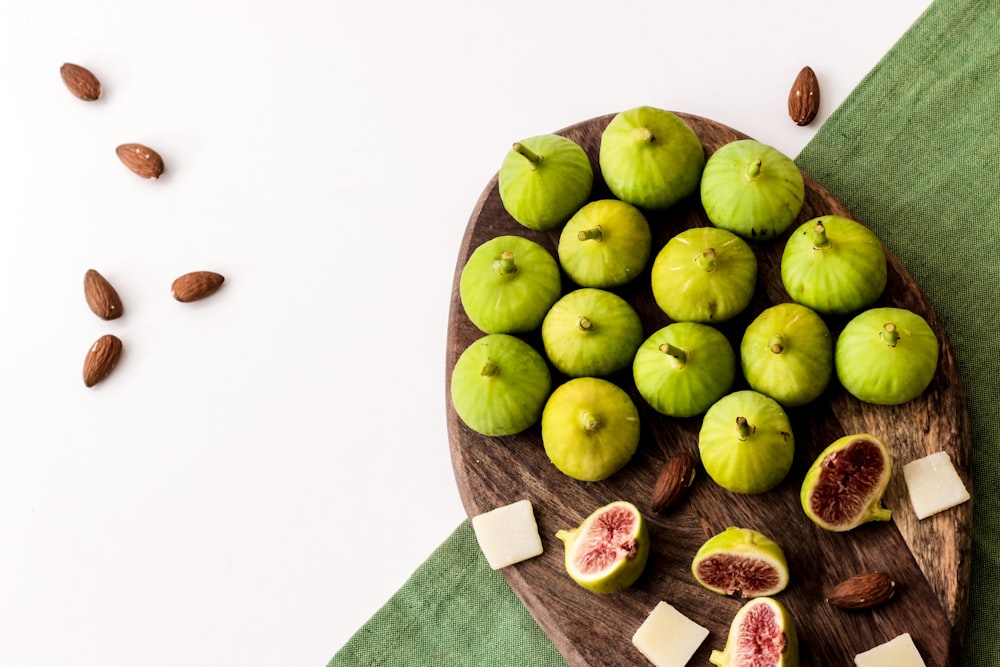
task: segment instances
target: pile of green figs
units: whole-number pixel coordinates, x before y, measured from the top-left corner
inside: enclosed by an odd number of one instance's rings
[[[605,127],[594,162],[579,143],[556,133],[517,141],[501,163],[496,182],[505,211],[526,230],[545,232],[557,247],[554,253],[525,234],[497,235],[473,249],[460,273],[459,294],[464,313],[482,335],[458,356],[451,375],[450,396],[457,415],[471,430],[489,436],[509,436],[539,425],[545,452],[556,469],[579,481],[601,481],[622,470],[639,448],[639,399],[666,418],[701,420],[698,443],[702,468],[716,484],[736,494],[763,494],[781,483],[791,468],[795,444],[787,409],[818,401],[835,379],[856,400],[896,406],[920,396],[930,384],[937,369],[939,342],[927,321],[913,311],[878,304],[887,285],[887,258],[880,239],[859,222],[832,213],[797,223],[807,192],[798,166],[780,151],[752,139],[735,140],[709,152],[681,115],[647,105],[616,114]],[[846,434],[817,460],[801,488],[803,511],[827,530],[847,530],[863,522],[888,518],[880,504],[890,467],[884,443],[867,434]],[[758,285],[758,247],[781,240],[780,275],[785,297],[750,320],[737,346],[719,328],[748,309]],[[708,223],[684,229],[656,248],[649,219],[698,200]],[[651,332],[624,294],[642,276],[666,325]],[[845,489],[831,492],[832,467],[876,462]],[[839,336],[831,336],[831,318],[837,318]]]

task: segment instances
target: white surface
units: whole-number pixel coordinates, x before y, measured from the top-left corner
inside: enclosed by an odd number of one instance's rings
[[[709,630],[690,619],[667,602],[659,601],[632,637],[632,642],[642,654],[656,667],[685,667],[709,634]]]
[[[499,569],[541,555],[543,549],[531,502],[525,499],[505,506],[498,507],[487,512],[471,517],[471,521],[478,544],[492,569]]]
[[[971,497],[953,464],[948,452],[940,451],[906,463],[903,467],[903,473],[910,500],[917,518],[922,519],[968,501]]]
[[[28,667],[70,664],[107,667],[323,665],[465,517],[452,475],[445,424],[444,355],[450,290],[458,247],[472,208],[512,141],[643,103],[715,118],[795,156],[829,114],[927,6],[929,0],[740,3],[714,0],[687,3],[381,2],[40,0],[4,3],[0,9],[0,247],[3,383],[0,420],[0,664]],[[801,129],[786,117],[786,94],[799,68],[813,66],[822,87],[822,108],[814,125]],[[104,332],[121,336],[126,352],[110,379],[90,390],[80,380],[84,352]],[[101,271],[120,291],[127,314],[107,324],[88,312],[81,285],[88,267]],[[220,293],[203,302],[182,305],[169,298],[172,278],[196,268],[219,271],[228,278]],[[125,142],[145,143],[162,153],[168,170],[160,182],[144,182],[120,165],[113,148]],[[91,68],[105,84],[105,98],[94,104],[71,98],[58,75],[67,60]]]

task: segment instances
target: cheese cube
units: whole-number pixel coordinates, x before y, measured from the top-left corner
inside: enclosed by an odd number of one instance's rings
[[[655,667],[685,667],[709,634],[708,629],[699,625],[685,616],[668,603],[660,601],[637,630],[632,639],[634,645]]]
[[[887,642],[856,655],[855,660],[856,667],[926,667],[925,663],[920,655],[909,634],[904,633]]]
[[[473,517],[471,521],[479,545],[491,568],[495,570],[523,561],[541,554],[543,549],[531,502],[525,499],[487,512]]]
[[[970,500],[970,495],[955,469],[947,452],[941,451],[904,464],[903,473],[912,505],[919,520]]]

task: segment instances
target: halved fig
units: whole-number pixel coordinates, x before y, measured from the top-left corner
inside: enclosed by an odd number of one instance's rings
[[[710,656],[710,662],[721,667],[797,667],[799,662],[798,640],[793,618],[785,607],[775,599],[768,597],[759,597],[745,604],[737,613],[732,622],[724,651],[713,650]]]
[[[648,530],[643,516],[634,505],[626,501],[615,501],[596,510],[575,529],[559,530],[555,536],[564,542],[566,572],[581,586],[597,593],[610,593],[617,592],[632,585],[642,573],[647,562],[650,548]]]
[[[805,476],[800,493],[801,504],[807,516],[819,526],[827,530],[840,532],[847,531],[868,522],[890,520],[891,513],[881,502],[890,479],[892,462],[887,446],[878,438],[869,434],[846,435],[832,443],[817,457]]]
[[[784,553],[778,544],[763,534],[751,529],[730,526],[704,543],[693,559],[692,572],[697,582],[707,589],[720,594],[745,598],[752,598],[773,595],[783,590],[788,585],[789,573]]]

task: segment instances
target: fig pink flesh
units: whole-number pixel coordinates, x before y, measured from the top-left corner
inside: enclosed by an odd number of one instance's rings
[[[730,596],[748,597],[764,590],[770,590],[779,583],[779,575],[772,564],[761,559],[732,554],[724,554],[712,555],[698,563],[698,570],[701,580],[716,588],[723,590]]]
[[[869,502],[871,492],[876,485],[883,472],[884,460],[880,448],[874,443],[866,439],[859,438],[846,447],[827,456],[822,463],[822,469],[810,501],[812,510],[815,514],[831,524],[845,523],[857,516]]]
[[[736,664],[742,667],[773,667],[778,663],[787,644],[787,640],[778,623],[774,609],[768,604],[756,604],[746,615],[739,630],[739,640],[737,646]]]
[[[576,566],[582,573],[593,574],[605,570],[624,558],[628,558],[636,553],[637,546],[633,538],[636,518],[627,508],[614,507],[603,513],[592,522],[578,544],[576,555]]]

